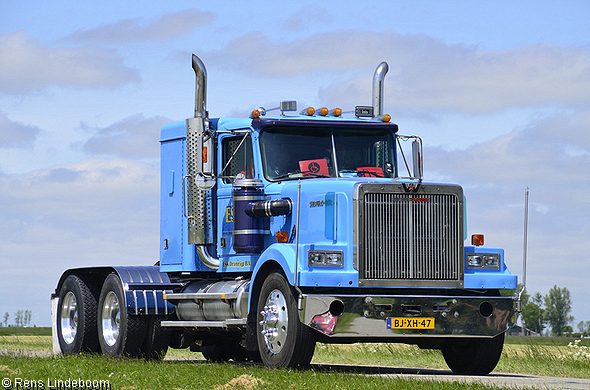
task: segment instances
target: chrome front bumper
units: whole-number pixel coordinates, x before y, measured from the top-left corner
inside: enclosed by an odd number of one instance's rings
[[[335,342],[346,342],[412,338],[482,337],[487,338],[496,336],[507,329],[509,320],[514,310],[514,301],[512,297],[492,296],[419,296],[397,295],[342,295],[338,296],[326,295],[302,294],[299,304],[300,321],[317,330]],[[434,319],[434,327],[430,329],[393,329],[389,318],[407,318]]]

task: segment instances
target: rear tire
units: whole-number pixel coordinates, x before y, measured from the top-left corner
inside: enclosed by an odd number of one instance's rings
[[[213,362],[223,362],[228,361],[235,358],[235,354],[239,347],[239,342],[234,340],[222,339],[219,338],[209,342],[208,344],[203,345],[202,344],[200,348],[203,355],[208,361]]]
[[[91,279],[85,280],[76,275],[69,275],[64,281],[59,292],[59,304],[57,312],[57,325],[58,339],[61,352],[65,355],[75,355],[86,352],[95,353],[100,351],[98,340],[98,333],[96,324],[97,310],[97,298],[98,294],[96,284]]]
[[[98,306],[98,319],[97,323],[99,344],[103,353],[108,356],[119,357],[123,356],[136,357],[144,355],[142,349],[146,332],[146,317],[140,316],[130,315],[127,310],[123,287],[120,278],[114,273],[108,276],[105,280],[100,294],[100,298]]]
[[[146,323],[146,332],[144,342],[142,348],[142,354],[145,359],[154,360],[162,360],[166,355],[171,339],[171,330],[161,327],[161,321],[166,320],[168,317],[160,316],[148,316]]]
[[[444,343],[441,349],[445,360],[450,369],[456,374],[475,375],[486,375],[493,371],[497,364],[500,358],[502,353],[505,335],[503,333],[492,339],[475,339],[453,340]]]
[[[209,361],[214,362],[224,362],[232,360],[235,362],[260,362],[260,356],[257,351],[247,351],[238,339],[228,339],[216,338],[213,340],[208,340],[207,344],[201,345],[200,350],[205,358]]]
[[[298,316],[297,300],[292,288],[281,273],[273,272],[267,277],[262,286],[258,302],[258,312],[257,337],[260,356],[265,366],[275,368],[279,367],[288,368],[304,368],[308,366],[313,356],[315,348],[315,335],[312,329],[301,323]]]

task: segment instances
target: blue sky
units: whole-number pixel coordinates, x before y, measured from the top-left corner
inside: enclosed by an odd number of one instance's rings
[[[369,105],[372,73],[381,60],[391,65],[385,81],[384,107],[405,134],[421,135],[425,143],[425,175],[428,180],[463,184],[468,201],[468,233],[485,233],[487,245],[505,248],[508,267],[521,277],[525,187],[530,187],[528,291],[546,293],[554,284],[571,289],[575,322],[590,320],[588,281],[590,277],[590,173],[590,3],[578,1],[514,1],[398,2],[394,1],[254,2],[227,1],[123,2],[6,1],[0,1],[0,274],[1,314],[22,309],[32,310],[34,323],[50,326],[49,297],[64,269],[80,266],[119,264],[152,264],[158,260],[159,225],[159,129],[163,124],[192,116],[194,105],[194,76],[190,62],[191,52],[200,56],[208,70],[208,109],[211,116],[243,116],[259,106],[276,107],[279,100],[296,99],[300,105],[352,108],[356,105]]]

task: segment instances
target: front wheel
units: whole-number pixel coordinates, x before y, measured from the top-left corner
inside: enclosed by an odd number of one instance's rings
[[[445,360],[450,369],[456,374],[477,375],[486,375],[494,370],[500,358],[502,353],[505,335],[503,333],[492,339],[475,339],[451,340],[445,343],[441,348]]]
[[[278,272],[273,272],[266,278],[261,289],[258,304],[258,312],[257,337],[260,354],[263,364],[269,367],[298,368],[307,367],[312,359],[315,347],[315,335],[311,329],[300,322],[298,316],[297,301],[292,289],[282,274]]]
[[[146,330],[146,321],[144,317],[131,315],[127,312],[123,287],[120,279],[117,275],[113,273],[106,278],[101,291],[98,307],[98,322],[97,320],[99,341],[102,352],[106,355],[118,357],[123,356],[137,357],[143,354],[142,348]]]

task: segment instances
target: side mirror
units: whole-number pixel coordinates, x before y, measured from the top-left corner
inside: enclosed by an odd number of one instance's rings
[[[418,180],[420,183],[423,179],[423,154],[422,141],[420,137],[412,135],[413,136],[400,135],[396,135],[399,150],[398,151],[402,158],[409,176],[400,178],[405,179]],[[402,143],[411,140],[412,140],[411,148],[412,160],[412,170],[406,157]],[[407,150],[407,151],[409,155],[409,150]]]
[[[421,139],[417,137],[412,143],[412,149],[413,171],[413,177],[421,181],[423,179],[423,175],[422,146]]]

